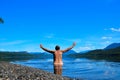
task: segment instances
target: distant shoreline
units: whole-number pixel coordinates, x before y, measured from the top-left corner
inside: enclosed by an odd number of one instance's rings
[[[7,62],[0,61],[0,80],[73,80],[73,79],[66,77],[65,77],[58,75],[53,74],[46,71],[45,71],[38,69],[25,66],[21,66],[21,65],[14,64]]]

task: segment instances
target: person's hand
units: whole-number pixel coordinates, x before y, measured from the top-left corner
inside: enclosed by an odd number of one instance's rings
[[[76,44],[76,42],[74,42],[73,45],[74,47]]]
[[[42,44],[40,44],[40,48],[42,48]]]

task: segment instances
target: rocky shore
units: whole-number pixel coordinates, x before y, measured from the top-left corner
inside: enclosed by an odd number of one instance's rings
[[[61,77],[63,76],[53,74],[42,70],[29,67],[19,65],[10,63],[8,62],[0,62],[0,80],[73,80],[67,77]]]

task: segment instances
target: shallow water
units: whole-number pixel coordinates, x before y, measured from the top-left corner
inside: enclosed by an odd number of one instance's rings
[[[81,78],[85,80],[119,80],[120,76],[119,78],[120,74],[120,63],[118,62],[111,62],[103,61],[99,61],[84,59],[76,59],[68,58],[64,58],[63,60],[64,64],[62,68],[62,76],[66,76],[74,78]],[[31,59],[33,60],[23,61],[17,61],[12,63],[20,64],[36,68],[42,69],[48,71],[52,73],[54,73],[53,64],[53,60],[51,59]]]

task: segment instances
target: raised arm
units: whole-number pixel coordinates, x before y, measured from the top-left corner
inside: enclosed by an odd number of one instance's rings
[[[45,51],[49,52],[50,53],[54,53],[56,51],[50,50],[49,50],[43,47],[42,44],[40,44],[40,48],[44,50]]]
[[[62,50],[63,53],[68,51],[72,49],[76,44],[74,41],[73,45],[68,48],[64,50]]]

